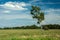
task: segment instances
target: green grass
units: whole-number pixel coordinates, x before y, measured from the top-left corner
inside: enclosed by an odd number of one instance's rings
[[[13,29],[9,30],[0,30],[0,40],[60,40],[60,30],[46,30],[34,29],[23,29],[17,30],[19,29],[15,30],[17,29],[11,30]]]

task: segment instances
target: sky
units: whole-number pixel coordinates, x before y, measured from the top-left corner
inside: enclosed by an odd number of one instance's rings
[[[42,25],[47,24],[60,24],[60,0],[0,0],[0,27],[8,27],[19,26],[23,26],[36,24],[37,26],[37,20],[33,19],[30,13],[31,7],[31,5],[39,6],[41,9],[41,11],[43,11],[45,15],[45,20],[41,22],[41,25],[44,24]]]

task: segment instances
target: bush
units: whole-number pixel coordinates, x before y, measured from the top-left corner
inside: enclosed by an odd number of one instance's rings
[[[46,26],[42,28],[45,30],[47,30],[50,29]]]

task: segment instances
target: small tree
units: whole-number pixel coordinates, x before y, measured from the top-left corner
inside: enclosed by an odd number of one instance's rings
[[[31,13],[31,14],[33,18],[33,19],[37,19],[37,23],[40,24],[44,19],[44,13],[40,11],[42,10],[37,6],[32,6]],[[42,27],[41,26],[41,28],[42,28]]]

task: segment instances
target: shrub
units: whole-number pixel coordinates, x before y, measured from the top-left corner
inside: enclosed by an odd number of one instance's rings
[[[50,29],[46,26],[42,28],[45,30],[47,30]]]

